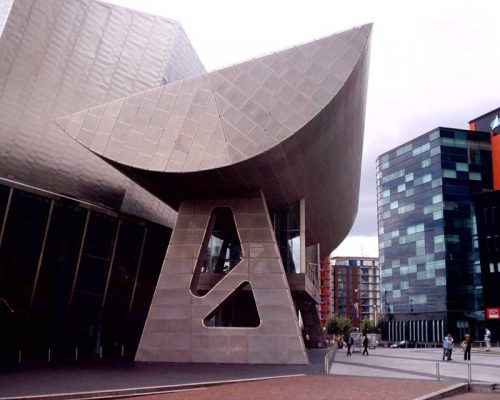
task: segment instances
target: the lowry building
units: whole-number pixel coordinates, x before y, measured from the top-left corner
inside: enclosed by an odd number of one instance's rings
[[[315,306],[319,301],[317,260],[328,254],[348,233],[356,214],[360,172],[371,25],[360,27],[207,74],[177,22],[89,0],[44,1],[16,0],[2,10],[3,29],[0,44],[1,191],[0,204],[0,310],[3,357],[46,357],[48,351],[61,355],[126,354],[140,361],[279,363],[307,363],[307,359],[298,316],[300,311],[307,333],[319,343],[322,334]],[[336,188],[350,193],[339,200]]]

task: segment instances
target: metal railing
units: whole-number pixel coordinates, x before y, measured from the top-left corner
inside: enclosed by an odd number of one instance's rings
[[[74,361],[78,361],[82,358],[81,355],[80,348],[75,346],[71,353],[68,351],[64,352],[64,355],[58,358],[62,360],[66,360],[73,359]],[[115,359],[119,358],[124,359],[126,355],[125,344],[118,347],[120,348],[114,347],[110,357]],[[102,360],[105,354],[103,346],[99,346],[98,352],[92,354],[86,353],[84,356],[87,360],[89,357],[94,359],[98,358],[98,359]],[[23,349],[18,349],[17,354],[17,363],[20,364],[26,361],[32,361],[31,357],[26,358]],[[46,348],[46,362],[49,363],[54,360],[54,352],[52,348]],[[115,353],[118,348],[119,350],[119,354]],[[37,360],[42,361],[39,357]],[[11,359],[11,362],[15,360],[16,359]],[[5,361],[9,362],[8,360]]]
[[[469,384],[472,383],[472,364],[469,362],[465,364],[465,365],[467,369],[467,381]],[[441,379],[441,373],[440,362],[436,362],[436,380],[440,381]]]
[[[331,366],[337,350],[337,346],[336,345],[332,345],[328,351],[325,356],[324,362],[325,366],[325,374],[328,375],[329,375]]]
[[[308,262],[307,264],[306,262],[306,274],[315,286],[319,286],[319,265],[316,263],[312,263]]]

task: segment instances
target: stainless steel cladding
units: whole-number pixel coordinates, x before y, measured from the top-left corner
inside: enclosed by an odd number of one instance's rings
[[[0,6],[0,176],[48,190],[99,203],[167,225],[172,226],[177,214],[168,206],[75,142],[61,131],[53,121],[58,117],[204,72],[204,68],[179,23],[175,21],[91,0],[6,0]]]
[[[371,24],[359,27],[246,62],[146,91],[73,114],[58,120],[62,128],[78,142],[119,169],[174,208],[184,199],[202,199],[215,196],[237,196],[257,189],[263,192],[270,208],[274,209],[305,199],[306,209],[306,245],[320,243],[322,255],[327,255],[346,237],[357,213],[365,112]]]

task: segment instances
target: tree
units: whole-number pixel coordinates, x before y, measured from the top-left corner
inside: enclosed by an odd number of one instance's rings
[[[342,335],[350,333],[352,329],[352,324],[349,318],[342,316],[337,317],[333,317],[327,320],[326,326],[326,330],[327,334],[332,335]]]
[[[361,322],[361,324],[360,329],[363,335],[367,333],[376,333],[376,327],[369,319],[365,317]]]

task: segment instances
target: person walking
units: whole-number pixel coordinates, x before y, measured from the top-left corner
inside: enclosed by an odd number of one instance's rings
[[[362,341],[364,349],[362,355],[364,355],[369,356],[368,351],[369,340],[367,334],[364,335],[363,343]]]
[[[445,336],[443,340],[442,346],[443,348],[443,354],[442,359],[443,361],[448,359],[449,345],[448,336]]]
[[[464,339],[464,340],[462,343],[462,347],[464,351],[464,360],[466,361],[470,361],[470,357],[472,342],[471,336],[469,334],[465,334]]]
[[[448,361],[452,360],[453,345],[454,341],[454,340],[450,333],[449,332],[447,336],[448,340],[448,355],[447,359]]]
[[[487,327],[485,330],[484,339],[486,346],[486,351],[491,351],[491,333],[489,329]]]
[[[354,340],[352,336],[350,335],[348,335],[346,339],[347,349],[347,356],[352,356],[351,352],[351,348],[354,343]]]

